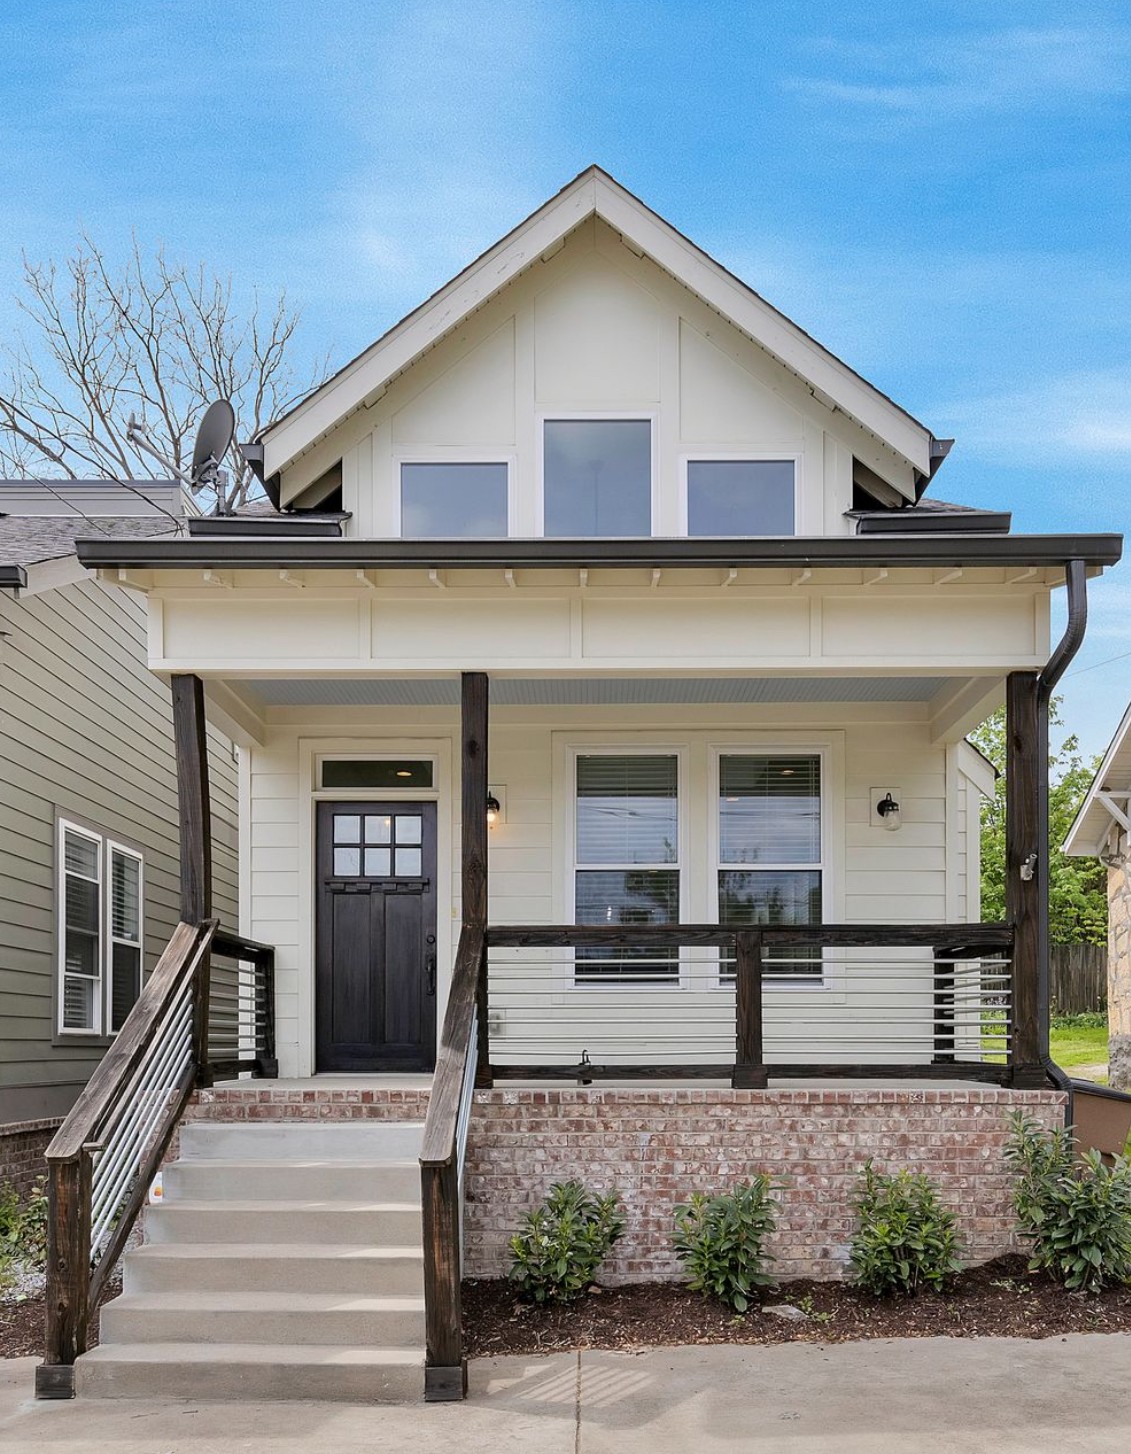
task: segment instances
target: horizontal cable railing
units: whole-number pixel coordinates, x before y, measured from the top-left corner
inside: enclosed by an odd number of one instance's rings
[[[491,1068],[497,1077],[554,1076],[587,1079],[633,1075],[730,1075],[735,1084],[764,1085],[769,1074],[887,1074],[899,1068],[942,1074],[974,1071],[998,1079],[1010,1055],[1011,933],[1007,926],[820,926],[794,927],[646,926],[640,930],[569,926],[488,929],[488,1023]]]
[[[179,924],[116,1037],[47,1149],[49,1204],[45,1359],[36,1372],[37,1394],[63,1398],[73,1393],[73,1363],[86,1348],[88,1321],[121,1254],[194,1085],[211,1082],[210,1072],[274,1074],[273,950],[226,931],[209,921]]]

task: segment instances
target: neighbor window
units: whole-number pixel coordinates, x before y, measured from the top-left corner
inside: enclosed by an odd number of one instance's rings
[[[675,755],[595,754],[576,757],[575,923],[627,927],[678,922],[680,902],[678,760]],[[678,952],[629,946],[615,949],[583,948],[576,950],[577,982],[625,981],[666,982],[678,979]]]
[[[789,459],[716,460],[689,460],[687,464],[687,532],[689,536],[767,536],[792,535],[795,531],[795,464]]]
[[[644,419],[550,419],[544,424],[544,534],[549,537],[595,537],[648,536],[651,532],[651,422]]]
[[[505,537],[508,533],[508,468],[506,463],[416,462],[401,464],[401,535],[406,538]]]
[[[59,1026],[63,1032],[112,1033],[120,1029],[141,990],[143,917],[143,864],[141,856],[90,830],[61,821],[59,833]]]
[[[821,922],[823,877],[821,803],[821,761],[819,755],[723,755],[719,758],[719,850],[718,893],[720,922],[735,925],[803,925]],[[764,972],[793,977],[820,976],[819,950],[765,947]]]

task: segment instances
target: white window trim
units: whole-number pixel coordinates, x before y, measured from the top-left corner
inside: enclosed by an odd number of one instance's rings
[[[393,483],[392,498],[392,534],[397,538],[402,538],[402,488],[401,467],[405,464],[500,464],[505,466],[507,478],[507,538],[518,535],[517,516],[517,454],[512,444],[499,449],[469,448],[442,446],[421,446],[410,448],[397,448],[391,453]]]
[[[535,535],[545,537],[545,424],[549,421],[616,421],[647,422],[650,426],[650,520],[647,535],[623,537],[585,537],[590,538],[640,539],[656,537],[660,506],[659,496],[658,441],[658,410],[628,408],[615,410],[581,411],[567,409],[538,411],[535,416],[536,436]]]
[[[801,515],[803,494],[802,483],[803,453],[794,446],[780,450],[765,449],[729,451],[707,450],[690,450],[681,454],[679,468],[679,507],[678,526],[680,536],[687,537],[689,528],[689,465],[693,462],[792,462],[794,467],[793,494],[793,537],[803,534]],[[744,535],[732,538],[778,538],[771,536],[759,537]]]
[[[819,745],[812,742],[783,740],[777,743],[766,742],[725,744],[711,743],[709,747],[708,776],[710,804],[708,861],[710,866],[709,902],[713,905],[713,920],[719,923],[719,872],[744,866],[721,862],[721,828],[719,806],[721,791],[721,757],[726,756],[769,757],[817,756],[820,764],[821,849],[819,862],[791,863],[785,862],[761,863],[745,866],[753,869],[771,871],[821,871],[822,919],[832,923],[828,911],[833,895],[833,863],[829,783],[832,751],[828,744]],[[794,991],[810,992],[829,989],[830,977],[827,969],[819,976],[790,978],[768,975],[763,986],[775,993]],[[718,982],[720,987],[725,987],[720,976]]]
[[[60,815],[56,825],[55,893],[56,897],[56,1003],[55,1030],[57,1036],[69,1038],[105,1038],[113,1036],[111,1006],[113,945],[120,942],[139,949],[142,983],[145,970],[145,858],[141,850],[89,825]],[[64,1024],[66,961],[66,834],[75,835],[95,844],[98,850],[98,957],[99,974],[94,999],[94,1024],[90,1027],[69,1027]],[[135,942],[114,936],[111,900],[112,886],[112,856],[116,853],[133,859],[139,864],[139,939]]]
[[[139,950],[139,992],[144,979],[145,899],[145,869],[144,856],[137,850],[108,836],[105,841],[105,882],[104,1021],[107,1034],[114,1034],[112,1008],[113,980],[113,952],[115,945],[119,944]],[[113,885],[113,858],[115,854],[134,860],[138,866],[138,940],[130,940],[114,934],[112,897]]]
[[[690,840],[687,808],[688,790],[688,744],[651,743],[647,744],[633,743],[615,744],[604,742],[592,745],[571,745],[567,751],[570,812],[569,817],[567,901],[570,905],[569,922],[577,923],[576,888],[578,872],[603,870],[625,871],[626,865],[580,864],[577,859],[578,805],[577,786],[577,759],[582,756],[622,756],[675,757],[677,769],[677,862],[663,865],[636,865],[644,871],[676,870],[679,875],[679,921],[687,923],[690,898]],[[572,951],[568,953],[567,971],[561,977],[562,988],[579,993],[623,992],[625,982],[611,978],[606,981],[577,981]],[[650,992],[677,992],[687,987],[684,960],[681,954],[677,974],[667,981],[641,983],[640,990]]]

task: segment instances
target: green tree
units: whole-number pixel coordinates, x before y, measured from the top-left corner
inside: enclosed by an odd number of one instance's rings
[[[1064,840],[1099,764],[1099,757],[1089,762],[1081,756],[1077,737],[1069,734],[1050,755],[1049,826],[1050,857],[1050,934],[1054,943],[1107,943],[1106,871],[1097,858],[1069,858],[1063,851]],[[972,743],[992,762],[998,772],[994,798],[983,800],[981,815],[981,912],[985,922],[1005,919],[1005,822],[1006,814],[1005,745],[1005,714],[1002,708],[969,736]],[[1053,728],[1062,726],[1057,710],[1059,699],[1053,700],[1051,722]]]

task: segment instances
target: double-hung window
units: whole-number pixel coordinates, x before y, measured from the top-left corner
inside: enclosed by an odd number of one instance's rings
[[[627,927],[678,922],[680,906],[679,760],[675,754],[593,754],[576,756],[575,887],[575,923]],[[577,983],[624,982],[679,983],[678,951],[628,946],[612,948],[581,948],[576,951],[575,972]]]
[[[95,832],[67,822],[60,822],[58,858],[59,944],[59,1029],[65,1033],[105,1034],[118,1032],[140,993],[142,969],[143,903],[143,862],[140,855]]]
[[[824,868],[821,796],[821,758],[819,754],[723,754],[719,758],[718,832],[719,842],[718,897],[720,922],[742,926],[775,925],[801,926],[821,922]],[[764,973],[798,979],[820,979],[821,971],[819,952],[806,949],[766,947]]]

